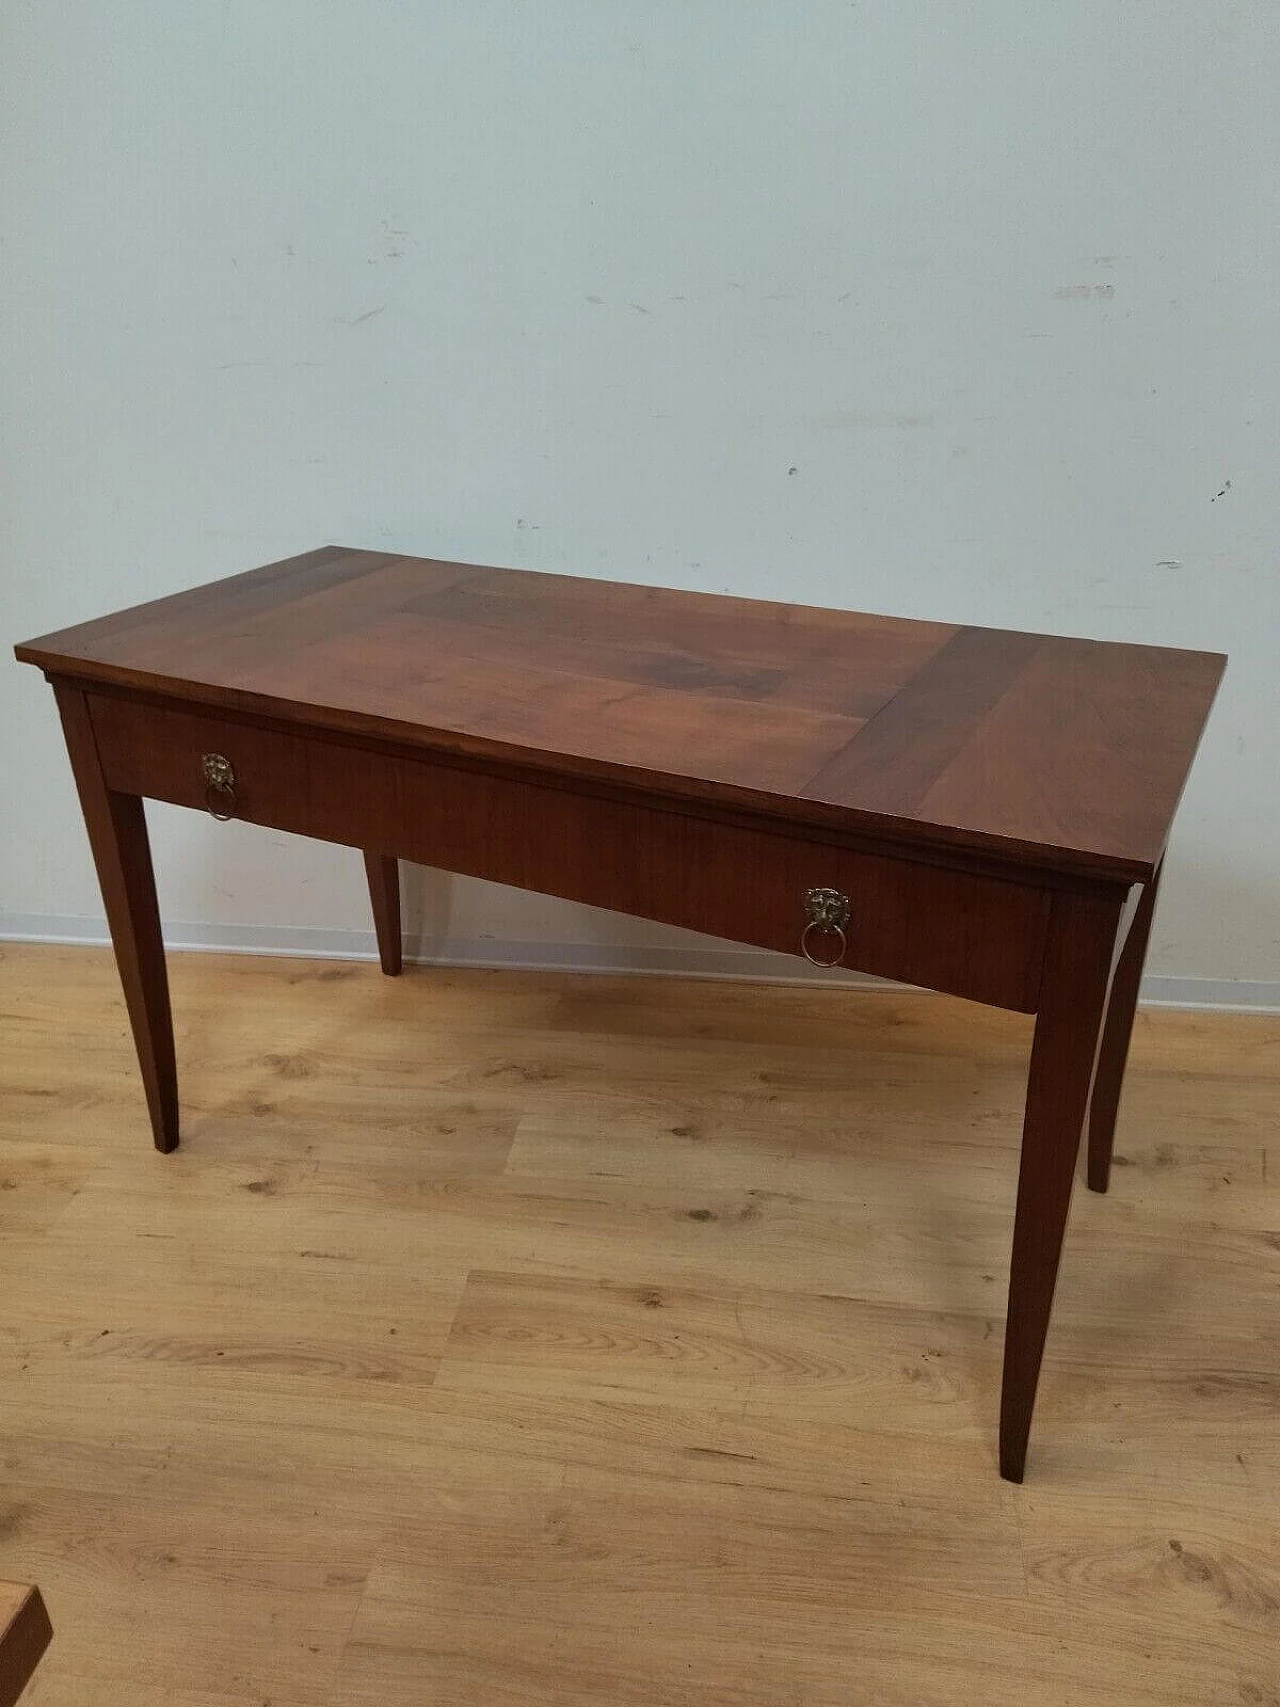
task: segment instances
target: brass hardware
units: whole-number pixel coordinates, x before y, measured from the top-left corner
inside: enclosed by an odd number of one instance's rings
[[[203,756],[202,765],[205,782],[205,800],[207,809],[216,820],[224,822],[234,817],[236,804],[234,791],[235,779],[234,769],[229,759],[220,754],[207,753]]]
[[[846,929],[850,918],[850,902],[846,895],[830,887],[817,887],[805,891],[805,909],[808,919],[800,939],[801,952],[810,963],[821,968],[835,967],[843,960],[847,947]],[[838,951],[831,959],[819,959],[810,949],[809,940],[813,931],[823,931],[833,934],[838,940]]]

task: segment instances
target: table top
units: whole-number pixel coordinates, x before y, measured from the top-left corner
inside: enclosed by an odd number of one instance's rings
[[[375,735],[443,754],[469,754],[557,774],[757,810],[809,824],[1128,880],[1147,878],[1157,863],[1226,660],[1222,655],[929,622],[328,547],[33,640],[15,650],[51,674],[122,686],[319,727]]]

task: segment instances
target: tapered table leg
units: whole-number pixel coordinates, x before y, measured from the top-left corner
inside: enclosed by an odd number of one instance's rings
[[[105,908],[136,1047],[156,1147],[167,1154],[176,1148],[180,1137],[174,1041],[166,969],[151,857],[142,799],[109,789],[103,777],[85,695],[73,686],[55,683],[55,691]]]
[[[1000,1472],[1007,1481],[1022,1481],[1029,1432],[1083,1127],[1090,1097],[1123,898],[1061,892],[1054,897],[1030,1066],[1011,1264],[1000,1423]]]
[[[401,906],[398,859],[365,850],[364,856],[382,970],[389,976],[398,975],[402,969],[402,943]]]
[[[1117,1113],[1160,877],[1160,868],[1144,889],[1116,967],[1102,1037],[1089,1114],[1087,1182],[1091,1189],[1104,1193],[1108,1187]]]

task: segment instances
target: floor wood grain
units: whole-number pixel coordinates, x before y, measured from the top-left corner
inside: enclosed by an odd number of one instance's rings
[[[1025,1486],[999,1482],[994,1459],[1002,1321],[1029,1020],[930,996],[411,968],[396,982],[363,965],[178,955],[171,959],[186,1132],[175,1156],[152,1152],[113,967],[106,952],[8,945],[0,953],[0,1576],[40,1583],[58,1634],[27,1695],[32,1707],[398,1707],[402,1703],[476,1707],[1078,1707],[1278,1707],[1280,1684],[1280,1020],[1147,1012],[1139,1016],[1109,1196],[1077,1192]]]

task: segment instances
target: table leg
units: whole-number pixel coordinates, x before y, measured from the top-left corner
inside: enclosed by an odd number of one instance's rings
[[[175,1052],[165,960],[146,823],[141,797],[110,790],[103,776],[85,694],[71,685],[55,683],[55,692],[100,885],[143,1080],[156,1148],[168,1154],[178,1146],[179,1126]]]
[[[1144,889],[1130,928],[1113,978],[1089,1114],[1087,1183],[1091,1189],[1104,1193],[1108,1187],[1117,1112],[1160,877],[1159,868]]]
[[[398,860],[393,856],[388,856],[365,850],[364,857],[382,969],[389,976],[398,975],[402,969],[402,945],[401,904]]]
[[[1089,1103],[1123,897],[1059,891],[1054,898],[1031,1059],[1018,1186],[1006,1328],[1000,1428],[1000,1472],[1007,1481],[1022,1481],[1029,1431],[1084,1122]]]

